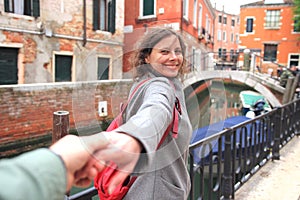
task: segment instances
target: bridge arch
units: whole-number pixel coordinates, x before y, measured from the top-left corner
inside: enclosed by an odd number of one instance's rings
[[[272,87],[275,90],[283,94],[285,89],[275,83],[274,81],[270,80],[265,76],[261,76],[257,74],[249,72],[243,71],[229,71],[219,70],[215,70],[213,71],[203,71],[196,73],[192,73],[188,74],[184,82],[184,84],[185,88],[186,88],[193,84],[204,80],[219,79],[229,79],[243,83],[251,87],[260,93],[264,95],[266,99],[270,102],[270,104],[274,107],[282,106],[281,102],[278,99],[271,91],[268,87]]]

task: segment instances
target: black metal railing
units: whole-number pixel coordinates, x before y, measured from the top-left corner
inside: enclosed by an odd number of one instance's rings
[[[300,99],[280,107],[276,108],[269,112],[247,121],[231,127],[229,127],[218,133],[203,139],[191,145],[190,146],[189,168],[192,185],[189,200],[200,199],[222,199],[226,200],[230,199],[234,199],[235,191],[239,188],[266,163],[271,159],[280,159],[280,149],[290,140],[296,135],[300,134]],[[97,190],[93,187],[71,196],[66,196],[64,200],[88,200],[97,195]]]

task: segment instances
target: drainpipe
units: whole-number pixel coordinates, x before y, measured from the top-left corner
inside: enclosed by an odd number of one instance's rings
[[[183,28],[183,1],[185,0],[181,0],[181,14],[180,27],[180,31],[182,34]]]
[[[87,37],[86,30],[87,32],[86,27],[87,29],[86,24],[86,0],[83,0],[83,47],[86,45],[87,41]]]

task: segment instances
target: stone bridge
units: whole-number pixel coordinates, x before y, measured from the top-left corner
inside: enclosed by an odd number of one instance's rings
[[[255,73],[244,71],[231,71],[217,70],[212,71],[203,71],[196,73],[196,72],[188,74],[185,78],[184,85],[187,87],[194,84],[200,81],[206,80],[217,79],[229,79],[243,83],[251,87],[260,93],[263,94],[273,107],[277,107],[282,105],[278,98],[270,89],[277,92],[283,96],[285,92],[285,88],[280,86],[278,81],[265,74]]]

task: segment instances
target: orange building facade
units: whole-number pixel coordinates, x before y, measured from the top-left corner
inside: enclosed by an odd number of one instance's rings
[[[125,77],[131,77],[130,56],[135,49],[136,43],[147,31],[150,27],[171,27],[181,33],[186,43],[187,47],[186,53],[189,65],[187,71],[199,70],[203,70],[209,67],[213,67],[212,59],[209,59],[209,52],[212,52],[213,48],[214,22],[214,16],[215,18],[214,10],[209,0],[140,0],[126,0],[125,5],[124,41],[123,70]]]
[[[241,6],[241,12],[240,17],[241,21],[240,28],[240,44],[239,48],[242,50],[249,49],[251,57],[251,66],[254,71],[253,66],[258,66],[261,68],[261,72],[266,73],[277,76],[277,69],[282,66],[288,68],[292,65],[299,66],[300,62],[300,30],[296,30],[293,11],[294,5],[292,0],[282,0],[282,2],[272,3],[275,1],[267,0]],[[252,59],[254,55],[256,59]]]

